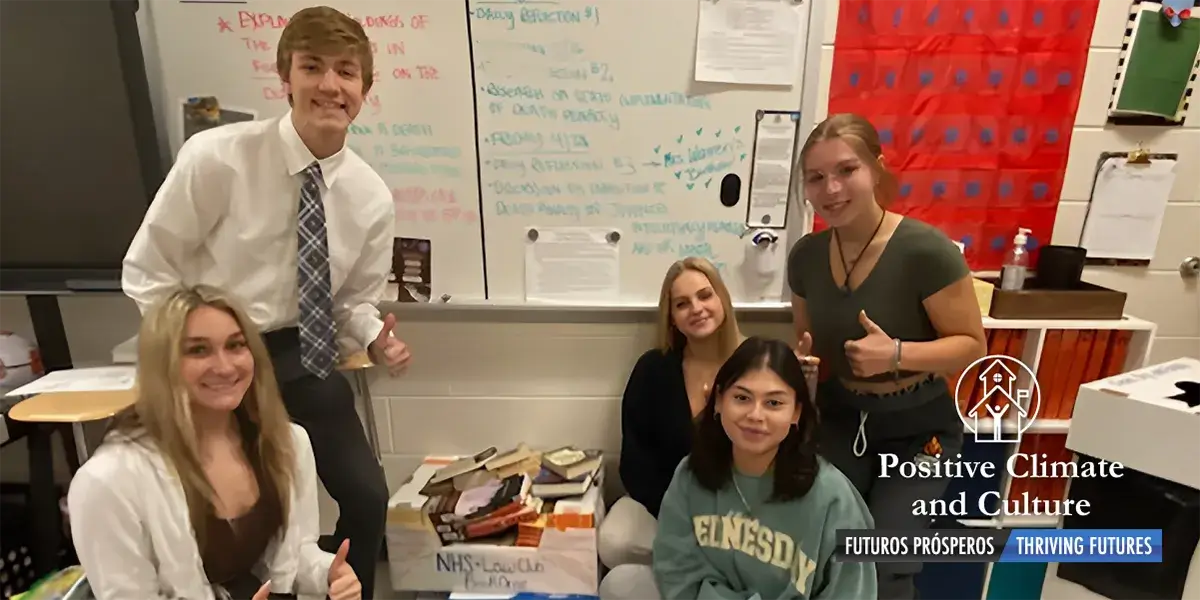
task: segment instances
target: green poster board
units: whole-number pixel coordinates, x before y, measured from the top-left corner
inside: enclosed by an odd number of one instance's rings
[[[1200,18],[1185,19],[1177,26],[1172,26],[1166,16],[1161,13],[1161,4],[1141,1],[1136,8],[1137,14],[1123,62],[1119,70],[1114,102],[1110,111],[1111,115],[1153,115],[1173,121],[1182,121],[1186,94],[1196,72],[1197,54],[1200,49]]]

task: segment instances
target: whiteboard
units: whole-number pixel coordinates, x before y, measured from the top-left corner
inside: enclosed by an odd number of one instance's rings
[[[747,271],[745,228],[756,112],[760,110],[800,110],[805,56],[798,57],[794,84],[774,87],[695,83],[693,79],[698,15],[698,0],[560,0],[556,2],[503,3],[469,0],[479,140],[480,180],[489,299],[518,303],[525,300],[525,255],[529,227],[608,227],[620,233],[620,299],[624,302],[656,301],[666,267],[683,256],[697,255],[717,263],[735,300],[746,297],[743,276]],[[722,178],[731,172],[742,178],[738,204],[726,208],[717,197]],[[780,231],[780,245],[786,249],[785,232]],[[809,2],[804,2],[806,32]]]
[[[358,19],[375,47],[375,82],[353,126],[349,143],[382,177],[392,189],[397,209],[397,236],[430,239],[433,296],[485,297],[474,112],[471,63],[464,3],[439,0],[328,0],[326,4]],[[161,0],[143,4],[151,19],[162,90],[158,90],[173,158],[184,140],[182,103],[189,97],[213,96],[230,119],[274,117],[286,113],[289,107],[274,67],[276,44],[289,16],[313,3],[290,0],[248,0],[244,2],[188,2]]]

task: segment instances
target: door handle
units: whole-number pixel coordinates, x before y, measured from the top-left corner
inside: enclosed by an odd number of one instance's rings
[[[1180,274],[1184,277],[1197,277],[1200,273],[1200,257],[1194,256],[1190,256],[1185,258],[1184,258],[1179,267]]]

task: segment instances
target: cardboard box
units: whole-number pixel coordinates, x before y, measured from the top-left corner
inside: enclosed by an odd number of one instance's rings
[[[595,484],[579,502],[559,502],[563,506],[577,504],[576,510],[593,514],[593,528],[546,529],[537,548],[468,543],[445,545],[441,543],[428,516],[422,509],[427,498],[419,493],[439,467],[454,461],[453,457],[428,457],[389,501],[387,532],[389,568],[393,589],[397,591],[421,591],[511,595],[520,592],[598,595],[600,572],[596,532],[604,512],[600,486]]]
[[[973,284],[974,290],[981,314],[988,317],[991,308],[993,296],[996,287],[993,283],[977,278],[973,278]]]
[[[1196,458],[1200,450],[1200,406],[1191,407],[1181,398],[1200,384],[1200,359],[1182,358],[1084,384],[1079,390],[1066,444],[1072,451],[1123,464],[1128,468],[1200,490],[1200,472]]]

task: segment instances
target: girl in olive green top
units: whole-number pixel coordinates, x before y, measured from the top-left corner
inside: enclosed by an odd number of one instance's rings
[[[894,454],[902,462],[935,462],[954,455],[961,449],[963,428],[955,402],[941,374],[959,372],[985,353],[985,336],[970,272],[958,247],[939,230],[918,220],[887,211],[884,206],[897,195],[896,179],[885,168],[878,133],[868,121],[856,115],[843,114],[830,117],[815,128],[802,148],[798,168],[802,171],[804,196],[831,227],[798,240],[789,255],[787,272],[801,355],[814,354],[831,375],[818,386],[818,403],[822,414],[821,445],[823,456],[841,469],[866,499],[879,529],[918,529],[928,527],[929,518],[913,516],[913,503],[941,498],[947,485],[944,479],[879,478],[880,454]],[[915,598],[914,578],[921,566],[916,563],[879,563],[879,598]]]
[[[602,585],[600,596],[606,600],[818,600],[875,600],[877,583],[874,563],[844,561],[835,556],[838,530],[871,530],[872,520],[864,501],[844,475],[817,455],[816,438],[819,420],[800,361],[789,346],[781,341],[752,337],[744,341],[720,369],[698,421],[691,453],[679,464],[663,499],[653,549],[653,569],[637,565],[619,565],[605,581],[620,572],[621,587]]]

